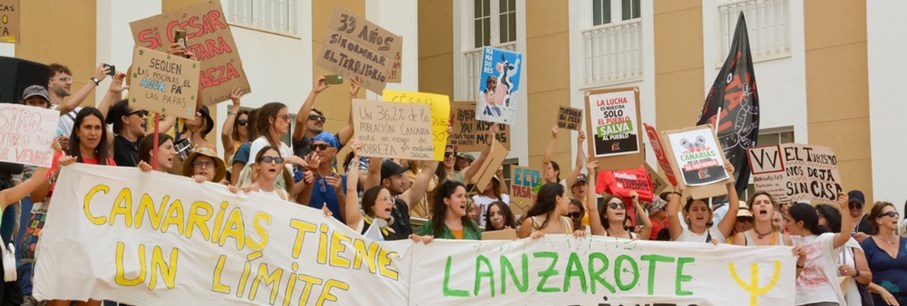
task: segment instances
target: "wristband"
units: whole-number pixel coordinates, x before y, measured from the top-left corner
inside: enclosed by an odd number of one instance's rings
[[[237,114],[231,111],[229,111],[227,112],[228,116],[231,115],[235,115]]]
[[[855,275],[852,276],[852,278],[855,278],[859,277],[861,273],[860,274],[860,270],[856,269],[854,270],[856,271]]]
[[[801,265],[797,264],[796,267],[796,268],[801,269],[802,269],[806,266],[805,265]]]
[[[99,86],[100,80],[93,76],[89,79],[96,85],[94,86]]]

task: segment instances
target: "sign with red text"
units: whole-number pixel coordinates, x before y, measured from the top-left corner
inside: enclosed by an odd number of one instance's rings
[[[185,58],[146,48],[135,46],[131,69],[132,83],[130,90],[129,102],[132,107],[188,119],[195,118],[195,103],[199,88],[198,83],[199,63]]]
[[[534,188],[539,185],[542,179],[540,170],[517,166],[511,166],[511,181],[510,196],[511,200],[510,207],[514,214],[522,214],[528,211],[532,206],[535,200],[534,192]]]
[[[646,133],[649,139],[659,165],[665,173],[665,175],[672,185],[677,186],[677,180],[673,172],[660,136],[659,132],[652,126],[644,123]]]
[[[718,196],[727,194],[725,183],[733,181],[733,177],[729,175],[724,165],[725,159],[722,149],[718,142],[711,125],[709,124],[662,132],[662,138],[665,151],[669,156],[672,171],[678,175],[677,187],[689,191],[695,199]]]
[[[19,42],[20,30],[20,11],[19,0],[0,0],[0,43],[15,43]]]
[[[587,147],[591,157],[595,157],[599,162],[601,170],[609,170],[624,169],[628,165],[638,165],[645,162],[645,154],[643,148],[643,143],[640,139],[641,127],[641,116],[639,111],[639,91],[637,87],[628,87],[624,88],[615,88],[590,90],[585,92],[585,106],[586,134],[591,140]]]
[[[349,79],[360,75],[360,85],[376,93],[381,93],[387,82],[399,79],[402,44],[402,38],[354,13],[340,6],[335,6],[320,50],[316,55],[316,64],[336,73],[342,74]]]
[[[496,124],[499,129],[495,138],[506,148],[510,151],[510,129],[508,124],[488,122],[475,119],[476,103],[467,101],[456,101],[451,104],[451,115],[452,133],[449,137],[448,143],[454,146],[457,152],[470,152],[481,151],[490,142],[489,131],[492,124]]]
[[[0,161],[19,164],[32,165],[43,167],[50,167],[54,155],[54,151],[51,146],[54,139],[60,115],[58,111],[42,108],[16,104],[0,103]]]
[[[186,40],[190,51],[194,53],[201,64],[199,76],[199,89],[204,105],[210,105],[229,100],[232,88],[242,89],[246,93],[250,93],[251,89],[238,52],[237,46],[224,15],[220,2],[216,0],[210,0],[195,5],[139,20],[130,23],[136,45],[164,52],[168,50],[173,39],[174,31],[178,29],[186,31]],[[130,84],[133,89],[136,84]]]
[[[830,147],[802,144],[789,144],[784,144],[752,148],[748,150],[748,159],[756,191],[766,191],[772,196],[776,203],[786,203],[806,200],[813,204],[830,203],[836,202],[838,193],[842,192],[841,178],[837,168],[837,157]]]

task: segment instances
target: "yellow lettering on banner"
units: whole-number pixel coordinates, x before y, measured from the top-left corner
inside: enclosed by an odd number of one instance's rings
[[[227,294],[229,294],[231,288],[221,283],[220,280],[226,259],[226,255],[220,255],[217,262],[214,272],[212,286],[212,291]]]
[[[307,298],[311,295],[313,286],[323,284],[323,279],[306,275],[300,274],[298,277],[298,279],[305,282],[305,286],[304,286],[302,294],[300,297],[298,305],[307,305]]]
[[[343,282],[338,280],[328,279],[315,305],[324,305],[325,301],[337,302],[337,297],[330,292],[332,288],[338,288],[347,292],[350,287],[349,284]]]
[[[238,208],[234,208],[230,213],[223,231],[221,235],[219,240],[218,245],[222,247],[226,242],[226,238],[234,238],[236,242],[236,249],[240,250],[245,246],[243,232],[244,234],[244,227],[242,219],[242,215]]]
[[[297,282],[298,276],[296,273],[299,267],[298,263],[293,262],[291,266],[293,271],[287,281],[287,288],[284,295],[283,305],[286,306],[290,305],[292,295],[294,291]]]
[[[140,228],[143,222],[145,213],[147,212],[153,229],[158,231],[164,214],[165,207],[164,203],[168,202],[170,197],[166,195],[162,198],[161,202],[156,211],[154,202],[148,194],[143,194],[139,204],[138,210],[136,211],[135,218],[135,228]]]
[[[392,257],[397,257],[397,252],[389,252],[384,248],[379,246],[379,250],[377,263],[379,270],[380,275],[394,280],[398,280],[398,272],[390,268],[392,261]]]
[[[255,213],[253,217],[253,224],[254,230],[259,236],[261,238],[260,241],[255,241],[251,236],[247,235],[246,238],[246,242],[247,246],[251,249],[260,251],[264,249],[267,245],[269,240],[268,233],[264,227],[263,223],[269,225],[271,224],[271,215],[261,211]]]
[[[111,209],[109,220],[109,225],[114,225],[117,215],[123,215],[125,222],[126,227],[132,227],[132,199],[130,190],[127,188],[125,188],[120,191]]]
[[[349,268],[351,263],[349,259],[340,255],[346,250],[346,246],[350,244],[351,238],[338,231],[333,231],[331,237],[331,244],[330,265],[336,267]]]
[[[296,238],[292,250],[292,254],[293,258],[299,258],[303,243],[304,243],[304,238],[306,233],[314,233],[317,227],[312,223],[297,219],[291,219],[290,224],[291,227],[297,230]]]
[[[243,293],[245,292],[245,286],[251,270],[251,263],[247,261],[244,264],[244,266],[242,274],[240,278],[240,282],[238,286],[238,291],[236,292],[236,296],[237,298],[241,298]]]
[[[207,221],[212,217],[213,207],[209,203],[202,201],[194,201],[191,206],[185,235],[187,239],[191,239],[194,228],[198,228],[202,236],[206,241],[211,239],[211,235],[207,223]],[[199,209],[205,210],[205,214],[198,214]]]
[[[327,255],[328,233],[328,226],[325,224],[321,224],[319,228],[319,241],[317,257],[317,263],[322,264],[326,264],[327,260]]]
[[[371,241],[367,246],[365,240],[359,239],[355,239],[353,242],[353,248],[356,254],[354,258],[353,265],[353,269],[360,269],[362,263],[365,262],[370,273],[376,273],[376,266],[378,250],[379,247],[377,243]]]
[[[152,253],[151,268],[152,266],[151,279],[149,285],[149,289],[152,290],[156,287],[157,275],[154,270],[160,271],[161,276],[167,288],[172,289],[174,288],[178,259],[178,249],[172,248],[170,252],[170,263],[168,264],[164,259],[160,246],[154,246]]]
[[[107,185],[100,184],[91,188],[84,198],[83,203],[83,208],[85,215],[91,223],[97,225],[101,225],[107,222],[106,217],[96,217],[91,214],[90,209],[90,203],[94,196],[98,192],[102,192],[105,194],[109,193],[110,189]]]
[[[180,200],[178,199],[172,202],[169,207],[166,216],[161,224],[161,232],[166,233],[170,227],[170,226],[175,224],[177,227],[177,231],[180,235],[184,235],[184,227],[185,219],[183,213],[183,208]]]
[[[220,204],[220,209],[217,213],[215,220],[214,228],[212,232],[212,237],[211,242],[215,244],[219,243],[217,237],[220,237],[220,232],[222,228],[221,227],[223,223],[223,219],[225,211],[228,206],[228,202],[224,201]]]
[[[763,287],[759,287],[759,269],[758,264],[753,263],[751,267],[751,280],[750,284],[746,284],[739,276],[735,267],[733,261],[729,262],[729,270],[736,283],[742,288],[750,294],[750,305],[754,306],[758,305],[758,296],[762,295],[772,290],[779,278],[781,269],[781,265],[780,261],[776,260],[774,262],[774,269],[772,277],[768,284]]]
[[[126,278],[123,263],[124,243],[118,240],[116,247],[116,273],[115,280],[116,284],[124,286],[136,286],[140,284],[144,281],[146,275],[145,262],[145,248],[144,244],[139,244],[138,251],[140,255],[139,258],[140,274],[135,278],[130,280]]]
[[[262,280],[264,280],[266,287],[271,287],[271,293],[269,299],[269,303],[273,305],[276,299],[278,291],[278,283],[284,270],[277,268],[272,272],[269,273],[267,265],[263,263],[259,265],[258,273],[253,281],[249,296],[249,301],[254,301],[259,286]]]

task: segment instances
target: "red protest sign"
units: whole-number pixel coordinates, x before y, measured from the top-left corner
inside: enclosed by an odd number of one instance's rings
[[[596,184],[596,190],[598,193],[605,192],[623,198],[629,198],[631,191],[636,191],[640,200],[648,202],[652,200],[654,192],[652,188],[652,183],[647,171],[644,167],[639,167],[632,169],[605,171],[599,172]]]
[[[657,159],[660,167],[665,171],[665,175],[672,185],[677,186],[677,180],[673,172],[661,141],[659,134],[656,129],[652,126],[644,123],[645,130],[650,140],[651,145]]]

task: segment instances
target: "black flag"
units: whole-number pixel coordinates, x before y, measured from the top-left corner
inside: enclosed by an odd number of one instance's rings
[[[747,149],[754,147],[758,136],[759,122],[759,109],[757,89],[753,68],[753,63],[749,45],[746,22],[742,11],[739,16],[729,54],[713,84],[705,101],[702,111],[696,125],[711,123],[717,127],[717,136],[727,158],[735,167],[734,177],[738,194],[742,194],[747,187],[750,173],[749,165],[747,161]]]

